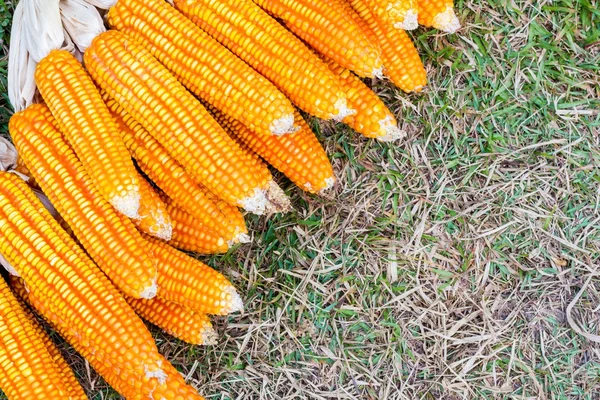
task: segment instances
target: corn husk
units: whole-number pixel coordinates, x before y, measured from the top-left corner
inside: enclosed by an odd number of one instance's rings
[[[105,10],[107,10],[114,6],[118,0],[85,0],[85,2],[98,8]]]
[[[30,54],[35,61],[38,62],[54,50],[60,49],[64,42],[64,36],[59,6],[59,0],[21,0],[20,3],[24,5],[22,22],[25,41]]]
[[[69,41],[74,44],[77,50],[82,53],[90,46],[93,39],[106,30],[101,15],[95,7],[84,0],[60,0],[59,7],[63,26],[66,33],[65,38],[65,42]]]

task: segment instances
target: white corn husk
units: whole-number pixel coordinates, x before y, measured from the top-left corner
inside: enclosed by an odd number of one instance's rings
[[[0,137],[0,171],[4,171],[3,172],[12,170],[17,164],[18,158],[18,154],[16,149],[13,144],[4,137]]]
[[[59,0],[20,0],[24,5],[23,21],[25,42],[27,43],[27,48],[35,61],[38,62],[54,50],[60,49],[64,42],[64,36],[59,6]]]
[[[33,103],[36,92],[36,86],[34,76],[35,70],[37,63],[31,56],[26,44],[24,18],[25,0],[18,3],[13,16],[13,21],[11,33],[11,43],[9,52],[8,69],[8,97],[16,113],[23,110]]]
[[[108,10],[109,9],[116,4],[118,0],[85,0],[85,2],[96,7],[104,10]]]
[[[90,46],[93,39],[106,30],[101,16],[96,7],[83,0],[60,0],[59,7],[63,26],[69,38],[80,52],[84,52]]]
[[[65,42],[64,42],[62,50],[65,50],[72,54],[79,62],[83,63],[83,52],[79,50],[71,38],[68,32],[65,30],[64,35],[65,33]]]

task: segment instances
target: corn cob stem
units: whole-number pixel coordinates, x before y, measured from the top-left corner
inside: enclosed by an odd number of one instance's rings
[[[225,315],[241,310],[243,306],[241,298],[231,283],[221,274],[208,266],[163,242],[148,237],[148,242],[158,262],[159,270],[159,286],[161,287],[160,298],[180,304],[196,311],[208,314]]]
[[[233,206],[226,207],[224,213],[218,205],[220,201],[213,199],[206,189],[201,188],[176,160],[171,157],[163,146],[146,130],[120,107],[116,101],[111,99],[103,92],[103,97],[115,118],[124,142],[140,168],[158,187],[180,207],[197,218],[198,222],[214,231],[226,240],[238,243],[247,231],[241,212]]]
[[[449,33],[454,33],[460,29],[461,25],[459,20],[454,10],[454,0],[416,0],[418,5],[419,13],[418,23],[427,27],[433,27]]]
[[[240,121],[263,135],[282,135],[293,131],[293,107],[289,100],[271,83],[172,7],[163,1],[129,0],[121,0],[108,12],[107,19],[111,27],[126,33],[137,40],[171,71],[188,89],[226,114]]]
[[[55,117],[61,130],[73,147],[86,170],[100,191],[114,207],[125,215],[132,218],[137,216],[139,205],[139,185],[135,168],[127,151],[119,136],[115,125],[95,86],[79,62],[66,51],[54,51],[40,62],[36,71],[36,81],[42,96]]]
[[[209,345],[216,344],[217,340],[217,334],[212,326],[210,319],[206,314],[199,313],[178,304],[157,298],[149,300],[125,298],[128,303],[141,318],[157,326],[167,333],[177,338],[190,344],[199,345]]]
[[[273,184],[268,168],[250,168],[248,156],[227,135],[202,106],[150,53],[124,34],[116,31],[108,31],[96,38],[85,54],[85,63],[94,80],[135,119],[151,133],[183,167],[212,192],[229,203],[258,214],[264,213],[269,203],[267,196]]]
[[[426,72],[419,55],[415,47],[407,33],[381,21],[370,10],[365,0],[347,0],[362,19],[366,21],[378,40],[382,51],[382,57],[385,68],[384,73],[397,87],[406,92],[418,92],[426,85],[427,81]]]
[[[418,28],[418,18],[419,10],[417,6],[417,0],[366,0],[371,10],[382,22],[390,25],[397,29],[408,30],[413,30]]]
[[[341,120],[347,112],[347,105],[340,86],[336,79],[317,57],[296,37],[250,0],[224,0],[217,2],[210,0],[174,0],[175,6],[191,20],[277,86],[283,92],[299,107],[309,114],[327,120],[332,119]]]
[[[330,68],[340,79],[343,84],[346,91],[346,95],[352,107],[357,110],[357,113],[344,119],[344,123],[348,124],[351,128],[369,138],[375,138],[381,141],[388,142],[397,140],[402,138],[404,134],[398,127],[396,118],[379,97],[364,83],[350,71],[345,69],[332,60],[325,60]]]
[[[324,150],[309,126],[299,113],[296,113],[296,124],[300,126],[300,130],[293,135],[282,137],[263,137],[250,130],[238,122],[220,113],[215,112],[216,119],[232,137],[239,141],[243,145],[260,156],[304,190],[313,193],[321,193],[332,187],[336,181],[331,164]]]
[[[360,27],[351,20],[343,18],[343,11],[336,2],[328,1],[298,0],[252,0],[270,13],[283,20],[288,28],[298,36],[320,52],[335,60],[345,67],[352,70],[362,77],[381,77],[383,68],[377,43],[371,43]]]
[[[0,277],[0,389],[12,400],[49,399],[68,399],[74,393],[69,392],[52,357],[48,351],[41,335],[20,305],[4,280]]]
[[[71,148],[58,130],[54,119],[46,106],[37,104],[12,117],[9,124],[9,130],[22,158],[33,176],[40,185],[90,255],[117,286],[129,295],[135,297],[152,298],[156,293],[157,268],[154,261],[148,253],[145,242],[129,220],[115,211],[98,192]]]
[[[158,238],[167,241],[171,240],[172,236],[172,224],[170,216],[165,205],[148,181],[143,177],[139,175],[141,200],[140,204],[139,217],[132,220],[141,231]]]

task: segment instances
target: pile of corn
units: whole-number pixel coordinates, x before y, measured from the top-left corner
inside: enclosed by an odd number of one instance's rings
[[[224,315],[242,310],[242,300],[226,277],[182,251],[206,254],[225,253],[233,244],[250,241],[241,209],[260,215],[287,211],[290,200],[273,180],[267,162],[304,190],[318,195],[335,184],[333,169],[321,145],[298,110],[321,119],[341,121],[367,137],[388,141],[402,137],[394,115],[360,78],[388,79],[405,92],[420,91],[426,83],[426,73],[407,31],[419,24],[452,32],[459,28],[451,0],[178,0],[22,0],[16,9],[9,65],[10,98],[17,112],[8,124],[12,140],[0,143],[0,254],[11,278],[0,283],[0,387],[10,399],[86,399],[85,393],[30,309],[40,316],[69,342],[111,386],[127,399],[201,399],[197,393],[160,353],[140,317],[191,344],[212,344],[218,339],[207,314]]]

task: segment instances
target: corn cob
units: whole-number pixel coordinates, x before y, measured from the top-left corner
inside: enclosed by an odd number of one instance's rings
[[[454,0],[416,0],[419,12],[418,24],[428,27],[433,27],[449,33],[454,33],[460,29],[461,25],[459,20],[454,10]]]
[[[418,28],[418,18],[419,10],[417,6],[417,0],[365,0],[371,10],[382,22],[392,26],[397,29],[408,30],[413,30]]]
[[[128,217],[136,217],[139,206],[139,186],[135,169],[127,150],[120,139],[114,123],[95,86],[79,62],[72,55],[65,51],[54,51],[40,62],[35,73],[36,82],[42,96],[55,117],[61,130],[75,150],[86,170],[99,190],[114,207]]]
[[[103,92],[103,97],[114,116],[125,144],[140,168],[158,187],[180,207],[198,219],[201,224],[214,231],[227,240],[237,243],[247,231],[242,214],[236,207],[228,206],[225,214],[208,193],[206,189],[202,189],[177,161],[170,156],[162,145],[146,130],[120,107],[117,102],[111,99]],[[236,220],[231,220],[234,215],[238,216]]]
[[[293,107],[289,100],[275,86],[202,30],[164,1],[128,0],[120,0],[110,10],[107,17],[110,26],[125,33],[138,40],[182,82],[190,91],[228,115],[266,136],[287,134],[294,130]]]
[[[23,306],[23,310],[36,333],[42,340],[44,346],[50,355],[56,367],[62,382],[71,400],[87,400],[88,398],[82,388],[73,371],[54,342],[40,324],[37,318],[27,306]],[[14,275],[10,275],[8,280],[11,288],[17,300],[27,303],[23,298],[27,299],[27,289],[22,279]]]
[[[186,385],[180,373],[166,360],[160,356],[162,367],[165,373],[163,383],[155,386],[154,390],[149,393],[145,393],[136,388],[136,378],[125,371],[111,366],[103,361],[101,357],[93,350],[85,346],[69,331],[56,322],[60,318],[49,310],[46,304],[38,299],[33,293],[27,291],[22,281],[12,281],[13,287],[23,301],[29,304],[50,323],[53,329],[57,332],[103,377],[106,382],[128,400],[156,399],[175,400],[204,400],[191,387]]]
[[[296,116],[296,124],[300,126],[300,130],[293,135],[282,137],[263,137],[250,130],[238,122],[220,113],[215,112],[216,119],[225,128],[228,133],[246,147],[260,156],[304,190],[313,193],[320,193],[332,187],[335,182],[335,178],[331,164],[324,150],[311,129],[298,112]]]
[[[210,318],[205,314],[199,313],[180,305],[157,298],[149,300],[125,298],[128,303],[141,318],[160,328],[168,334],[188,343],[198,345],[209,345],[216,344],[217,335],[211,323]]]
[[[12,400],[49,399],[70,399],[71,395],[61,377],[57,367],[45,346],[42,337],[33,325],[4,280],[0,277],[0,389]]]
[[[350,71],[340,66],[333,60],[325,60],[332,71],[338,76],[343,84],[346,91],[346,95],[352,107],[357,110],[356,114],[347,117],[342,121],[351,127],[351,128],[369,138],[375,138],[381,141],[393,141],[402,138],[403,132],[398,128],[398,124],[396,119],[392,113],[383,102],[369,87]]]
[[[170,216],[165,205],[150,183],[141,176],[139,177],[140,185],[140,193],[141,197],[139,213],[139,217],[132,220],[140,230],[150,235],[161,239],[167,241],[171,240],[172,234],[172,224]]]
[[[208,314],[225,315],[238,311],[243,308],[242,300],[232,285],[223,275],[197,260],[156,239],[148,237],[148,242],[158,262],[159,268],[159,286],[161,287],[160,298],[183,305],[196,311]]]
[[[121,290],[134,297],[152,298],[156,293],[157,266],[148,253],[146,244],[130,221],[115,211],[98,192],[71,148],[57,128],[56,122],[46,106],[39,104],[31,106],[23,112],[13,115],[9,124],[9,129],[19,153],[35,179],[40,184],[82,245],[101,268]]]
[[[258,5],[274,16],[283,20],[286,26],[299,37],[323,54],[335,60],[342,65],[363,77],[382,77],[382,65],[379,48],[376,43],[370,42],[366,34],[353,21],[343,18],[343,11],[336,2],[332,1],[317,2],[310,0],[252,0]]]
[[[196,218],[181,208],[171,199],[163,196],[163,200],[166,205],[169,214],[171,218],[173,230],[172,238],[169,244],[178,249],[203,254],[215,254],[224,253],[228,251],[230,243],[215,232],[205,226]]]
[[[349,112],[340,84],[320,60],[312,54],[301,41],[250,0],[224,0],[217,2],[210,0],[175,0],[175,5],[182,13],[273,83],[299,107],[309,114],[326,120],[333,119],[341,120]]]
[[[195,98],[147,51],[125,34],[114,31],[107,31],[96,38],[85,54],[85,63],[94,80],[135,119],[151,133],[183,167],[212,192],[229,203],[259,214],[264,213],[269,203],[268,197],[283,192],[272,183],[272,178],[267,168],[249,168],[248,157],[227,135]]]
[[[366,21],[378,39],[382,52],[382,57],[385,67],[384,73],[397,87],[406,92],[418,92],[427,84],[427,78],[425,69],[418,53],[411,39],[405,31],[394,28],[388,24],[382,23],[369,9],[364,0],[347,0],[362,19]]]

